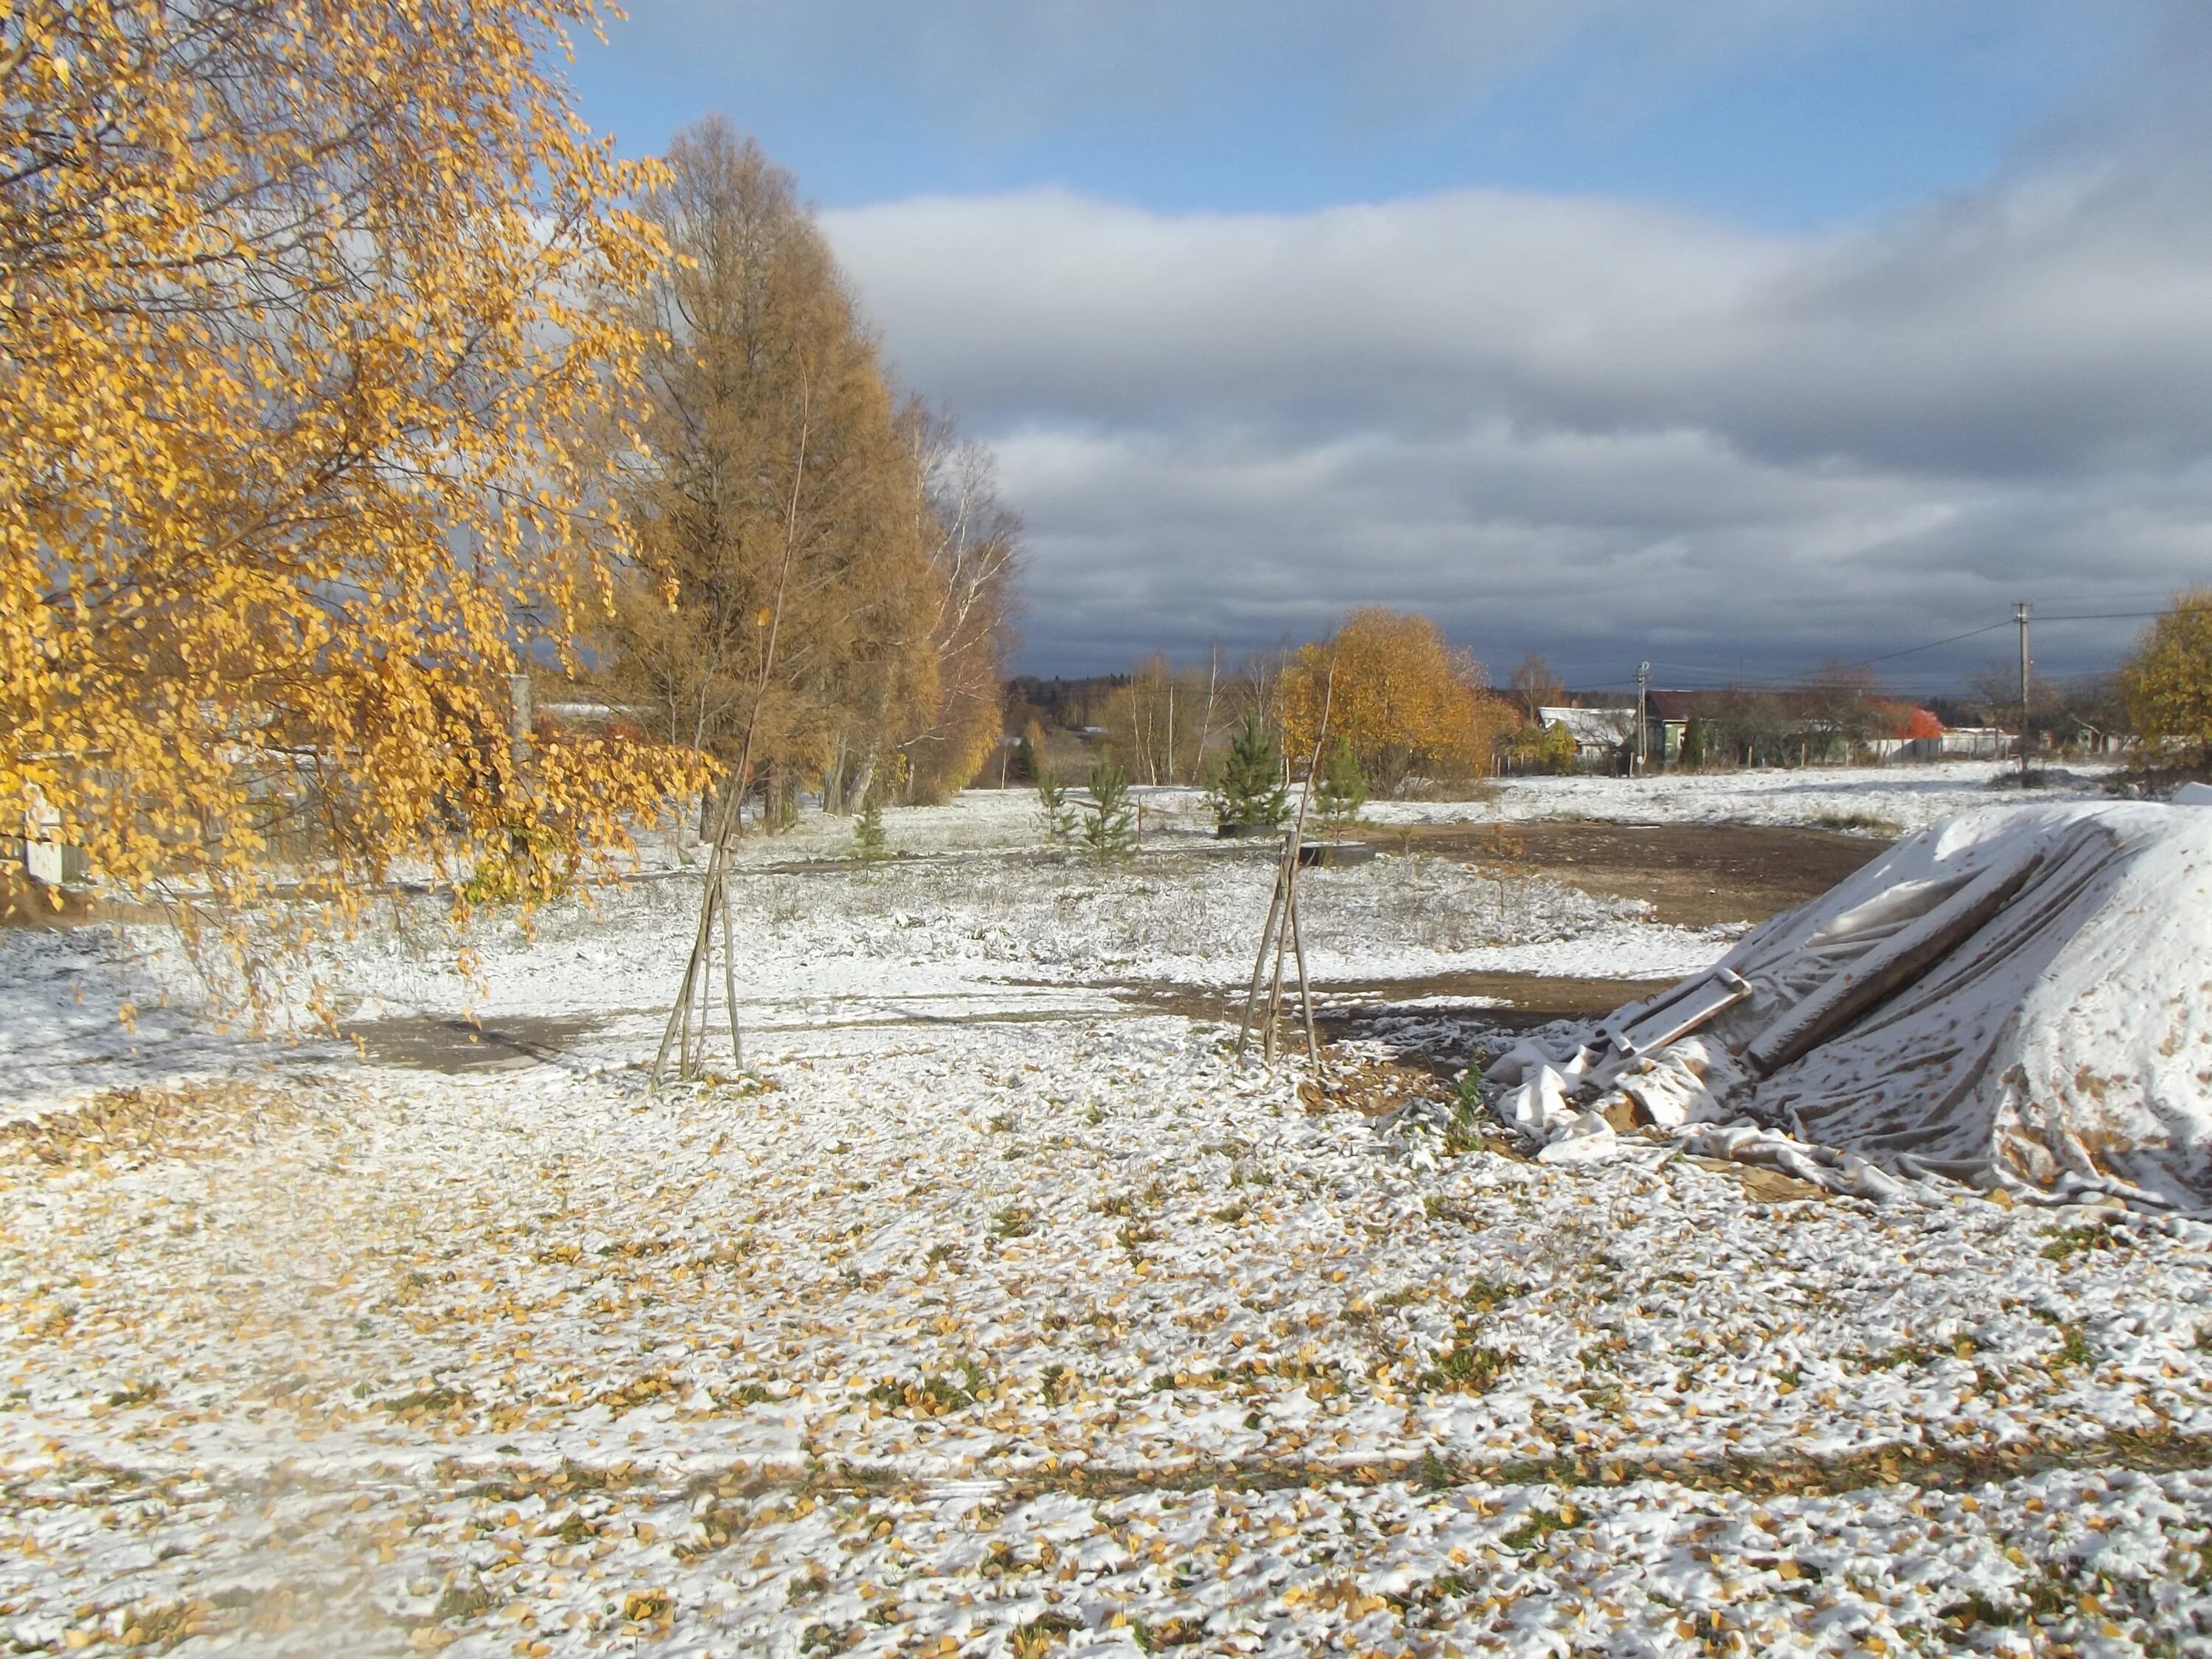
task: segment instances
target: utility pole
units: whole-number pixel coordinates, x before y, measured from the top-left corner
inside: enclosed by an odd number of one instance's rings
[[[1647,660],[1639,663],[1638,672],[1638,705],[1635,768],[1637,775],[1643,775],[1648,768],[1648,716],[1647,712],[1648,679],[1651,664]]]
[[[2031,604],[2023,600],[2015,605],[2015,618],[2019,630],[2021,697],[2022,708],[2019,743],[2021,787],[2026,787],[2029,774],[2028,730],[2031,680],[2029,630]]]

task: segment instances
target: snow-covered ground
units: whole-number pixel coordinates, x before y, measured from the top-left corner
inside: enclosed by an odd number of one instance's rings
[[[1268,878],[1264,860],[1170,830],[1127,872],[1036,854],[1021,798],[969,797],[941,814],[889,814],[893,844],[931,855],[870,870],[746,872],[735,884],[751,1067],[734,1080],[651,1097],[641,1075],[690,924],[683,878],[636,883],[479,936],[472,978],[432,931],[366,933],[325,964],[371,1043],[263,1049],[199,1027],[178,963],[135,932],[0,935],[0,1075],[11,1098],[46,1114],[1,1139],[0,1639],[19,1651],[350,1654],[1276,1652],[2193,1652],[2212,1623],[2212,1227],[1955,1196],[1889,1206],[1819,1198],[1677,1156],[1560,1167],[1360,1117],[1340,1089],[1233,1066],[1219,1028],[1130,1006],[1116,982],[1219,982],[1246,972]],[[1653,926],[1628,904],[1395,857],[1315,879],[1306,936],[1324,977],[1389,979],[1487,966],[1620,977],[1690,971],[1729,940]],[[378,1062],[379,1033],[450,1026],[465,1007],[544,1038],[459,1074]],[[748,851],[755,866],[846,850],[850,831],[829,824]]]
[[[1838,828],[1893,836],[1915,831],[1942,817],[2021,796],[2011,765],[1988,760],[1861,768],[1766,769],[1718,773],[1664,773],[1638,779],[1615,777],[1507,778],[1486,785],[1482,799],[1463,803],[1385,802],[1371,805],[1367,814],[1377,823],[1554,819],[1570,817],[1638,823],[1725,822]],[[2102,784],[2113,768],[2096,763],[2051,772],[2026,798],[2051,803],[2103,798]]]

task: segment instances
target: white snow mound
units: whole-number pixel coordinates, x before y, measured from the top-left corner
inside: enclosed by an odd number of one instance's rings
[[[2127,805],[1990,808],[1946,820],[1903,842],[1822,897],[1758,927],[1717,967],[1591,1027],[1570,1058],[1525,1042],[1492,1067],[1500,1116],[1546,1145],[1547,1159],[1589,1157],[1632,1119],[1701,1151],[1772,1164],[1834,1188],[1881,1194],[1901,1174],[2073,1199],[2100,1194],[2163,1207],[2212,1210],[2212,814],[2199,805]]]

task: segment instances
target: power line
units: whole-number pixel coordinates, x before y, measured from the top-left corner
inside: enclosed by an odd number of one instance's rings
[[[2142,619],[2166,615],[2165,609],[2158,611],[2101,613],[2038,614],[2036,620],[2043,622],[2087,620]]]
[[[1936,641],[1893,652],[1861,659],[1862,663],[1869,665],[1936,648],[1971,638],[2011,625],[2010,621],[1996,623]]]

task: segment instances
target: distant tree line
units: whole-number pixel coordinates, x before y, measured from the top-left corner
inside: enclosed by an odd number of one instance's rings
[[[1341,795],[1356,773],[1360,792],[1385,795],[1462,784],[1497,769],[1554,772],[1624,764],[1633,743],[1633,695],[1573,695],[1540,653],[1528,653],[1497,692],[1477,662],[1449,647],[1433,624],[1419,617],[1371,608],[1355,612],[1328,639],[1225,660],[1218,648],[1201,662],[1176,665],[1156,652],[1120,676],[1008,681],[1006,697],[1019,738],[1006,770],[1009,781],[1034,781],[1056,744],[1050,728],[1097,732],[1138,783],[1207,786],[1225,823],[1273,816],[1253,805],[1268,795],[1261,781],[1304,777],[1325,705],[1331,734],[1317,772]],[[1894,743],[1936,738],[1952,725],[2026,731],[2030,750],[2108,750],[2124,738],[2149,769],[2212,770],[2212,588],[2181,594],[2147,632],[2119,672],[2057,682],[2032,676],[2024,726],[2016,676],[1994,666],[1974,678],[1966,694],[1923,703],[1887,692],[1869,666],[1839,659],[1823,664],[1796,685],[1654,693],[1652,713],[1678,727],[1678,749],[1664,761],[1679,767],[1794,766],[1869,757]],[[1572,706],[1611,708],[1621,726],[1616,751],[1594,760],[1556,714]],[[1663,697],[1687,714],[1661,709]]]

